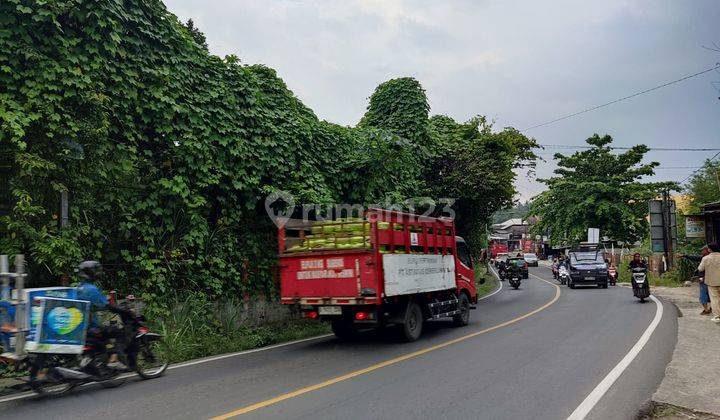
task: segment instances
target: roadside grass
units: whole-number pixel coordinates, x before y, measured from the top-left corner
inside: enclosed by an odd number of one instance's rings
[[[153,326],[155,330],[164,335],[163,350],[170,362],[178,362],[215,355],[252,349],[279,343],[330,333],[329,326],[325,323],[292,316],[288,321],[264,322],[256,320],[250,322],[239,319],[244,309],[243,305],[234,301],[216,302],[206,302],[191,296],[173,303],[168,314],[158,317]]]
[[[487,266],[483,265],[478,265],[476,268],[475,276],[477,292],[479,298],[480,298],[495,291],[498,287],[499,282],[497,278],[490,272]],[[486,283],[480,285],[480,280],[484,278]]]
[[[651,402],[650,405],[636,417],[640,420],[662,419],[669,420],[683,420],[687,419],[698,420],[718,420],[720,417],[707,413],[700,412],[682,407],[664,403]]]
[[[209,333],[205,331],[198,334],[183,328],[174,328],[165,324],[161,325],[160,330],[166,337],[163,347],[167,358],[172,363],[185,361],[210,356],[253,349],[266,346],[324,334],[330,332],[328,325],[317,321],[294,320],[283,323],[270,324],[254,328],[238,328],[232,331]]]
[[[651,286],[675,287],[679,287],[683,285],[683,281],[679,277],[676,271],[669,271],[659,276],[648,270],[648,278]],[[629,268],[629,261],[623,261],[618,268],[619,277],[617,282],[627,283],[629,284],[631,280],[631,272]]]

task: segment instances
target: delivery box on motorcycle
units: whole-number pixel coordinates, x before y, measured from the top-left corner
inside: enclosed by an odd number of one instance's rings
[[[90,302],[82,300],[45,297],[38,297],[39,309],[36,313],[39,317],[35,333],[32,340],[28,340],[25,347],[26,351],[36,353],[73,354],[81,354],[85,343],[90,314]]]
[[[27,323],[26,341],[36,341],[35,336],[38,324],[41,317],[41,298],[47,297],[51,298],[70,299],[77,299],[77,288],[73,287],[44,287],[42,288],[28,288],[23,290],[23,295],[20,300],[27,302],[25,309],[25,319]],[[13,298],[18,300],[17,291],[13,290]]]

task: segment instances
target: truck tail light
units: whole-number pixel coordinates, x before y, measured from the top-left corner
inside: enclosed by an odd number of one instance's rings
[[[355,315],[355,319],[360,321],[365,320],[370,318],[370,314],[367,312],[356,312]]]
[[[317,319],[318,317],[318,312],[316,311],[309,311],[304,313],[307,318],[313,319]]]

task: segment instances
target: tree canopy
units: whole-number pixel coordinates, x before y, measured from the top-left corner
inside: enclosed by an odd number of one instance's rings
[[[0,151],[9,163],[0,191],[10,191],[11,205],[0,218],[0,251],[26,253],[32,281],[52,284],[58,276],[70,274],[81,259],[97,259],[105,265],[113,288],[134,292],[153,302],[176,290],[194,290],[212,295],[274,293],[272,268],[276,263],[275,229],[264,211],[263,199],[276,189],[291,192],[299,203],[373,203],[389,196],[395,201],[424,196],[455,198],[462,232],[473,237],[492,212],[513,199],[514,168],[532,165],[534,142],[510,127],[497,132],[481,116],[461,124],[446,116],[428,118],[429,105],[421,84],[413,78],[392,79],[380,85],[372,96],[366,114],[356,128],[319,120],[268,66],[242,64],[236,56],[218,57],[208,53],[204,37],[192,23],[183,24],[158,0],[111,2],[68,0],[29,3],[21,0],[4,0],[0,5]],[[69,225],[61,229],[58,222],[60,192],[67,191],[70,203]]]
[[[702,205],[709,203],[720,201],[720,160],[713,160],[707,159],[704,163],[701,169],[696,172],[689,180],[685,190],[691,197],[690,207],[692,212],[698,212]]]
[[[536,233],[549,233],[553,243],[575,244],[585,239],[588,228],[599,228],[601,236],[627,242],[634,242],[646,234],[648,227],[645,217],[648,212],[648,200],[655,197],[663,189],[677,187],[672,183],[644,183],[639,181],[644,177],[653,175],[658,162],[642,163],[648,148],[644,145],[636,145],[626,152],[615,155],[610,147],[613,140],[609,135],[601,136],[596,134],[585,141],[592,147],[569,155],[554,154],[558,167],[554,172],[557,176],[540,180],[549,188],[534,199],[531,206],[531,214],[540,217],[535,227]]]

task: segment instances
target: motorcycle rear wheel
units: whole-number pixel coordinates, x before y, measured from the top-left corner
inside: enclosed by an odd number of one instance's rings
[[[144,379],[153,379],[162,376],[167,369],[169,364],[164,350],[163,352],[163,342],[161,340],[143,343],[140,348],[136,356],[135,369],[139,376]]]

